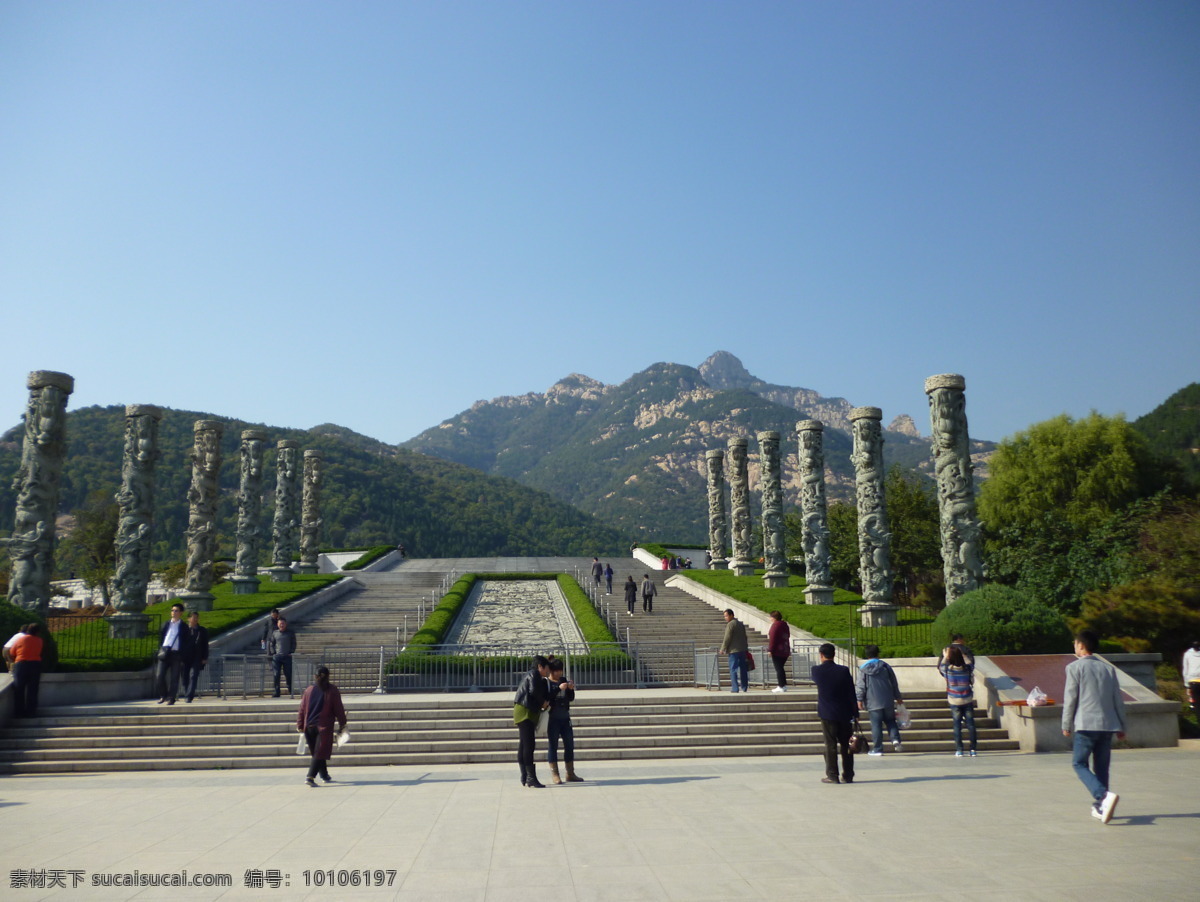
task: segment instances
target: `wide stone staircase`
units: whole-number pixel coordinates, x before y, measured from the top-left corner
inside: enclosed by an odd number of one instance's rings
[[[145,703],[51,709],[4,732],[0,740],[0,773],[33,773],[282,767],[296,765],[295,702],[265,699],[250,701],[199,701],[187,706],[159,707]],[[823,748],[814,690],[799,688],[784,695],[757,690],[737,695],[699,690],[583,691],[573,707],[578,762],[630,759],[820,754]],[[335,766],[506,762],[515,759],[518,735],[512,723],[512,700],[507,692],[439,696],[344,696],[352,739],[335,754]],[[905,693],[915,724],[903,734],[904,752],[952,752],[951,715],[942,693]],[[979,746],[983,753],[1019,747],[978,710]]]

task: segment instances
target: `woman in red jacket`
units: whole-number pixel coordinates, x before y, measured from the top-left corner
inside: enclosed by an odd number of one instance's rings
[[[790,636],[790,627],[782,618],[782,614],[778,611],[772,611],[770,615],[773,621],[769,629],[768,638],[768,650],[775,668],[777,679],[777,687],[772,690],[777,693],[786,691],[786,664],[791,655]]]
[[[319,774],[325,783],[333,782],[328,772],[327,763],[333,752],[335,735],[343,730],[348,721],[338,688],[330,683],[328,667],[322,666],[317,669],[314,683],[305,690],[297,718],[297,731],[304,733],[312,757],[305,783],[310,787],[316,787],[315,777]]]

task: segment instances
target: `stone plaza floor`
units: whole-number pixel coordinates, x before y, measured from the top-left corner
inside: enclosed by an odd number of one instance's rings
[[[929,753],[861,757],[855,785],[822,785],[822,761],[817,756],[578,763],[588,783],[529,790],[519,786],[516,765],[340,768],[332,761],[335,784],[308,789],[301,759],[290,769],[0,777],[0,856],[3,899],[128,899],[539,900],[932,899],[1091,900],[1196,898],[1200,877],[1200,741],[1185,741],[1179,749],[1123,750],[1114,754],[1113,787],[1123,797],[1110,826],[1088,816],[1089,800],[1064,754],[995,753],[973,759]],[[229,875],[228,886],[141,888],[95,886],[113,875],[185,872],[189,878]],[[62,880],[66,888],[21,887],[29,881]]]

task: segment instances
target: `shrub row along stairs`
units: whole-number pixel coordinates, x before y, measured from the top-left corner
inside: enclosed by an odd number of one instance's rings
[[[50,709],[34,719],[17,722],[0,737],[0,773],[33,773],[283,767],[297,765],[296,701],[203,701],[166,708],[147,703]],[[823,748],[814,690],[798,688],[783,695],[757,690],[739,695],[691,689],[583,692],[573,708],[578,762],[624,759],[820,754]],[[512,702],[509,693],[430,696],[345,696],[352,740],[335,754],[334,766],[505,762],[516,759],[517,733],[512,724]],[[912,752],[952,753],[951,716],[943,693],[905,693],[915,725],[903,734],[905,754]],[[1018,747],[981,712],[977,712],[981,750],[985,752]]]

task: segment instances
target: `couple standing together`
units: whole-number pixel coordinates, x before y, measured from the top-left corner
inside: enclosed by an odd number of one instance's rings
[[[531,788],[545,788],[537,778],[534,758],[535,740],[543,723],[549,742],[547,758],[554,784],[564,782],[559,772],[557,758],[559,739],[563,742],[566,782],[585,782],[575,773],[573,728],[570,716],[570,705],[575,699],[575,683],[564,676],[564,664],[560,659],[534,656],[534,666],[522,679],[518,687],[514,703],[514,722],[519,732],[518,758],[522,785]]]

